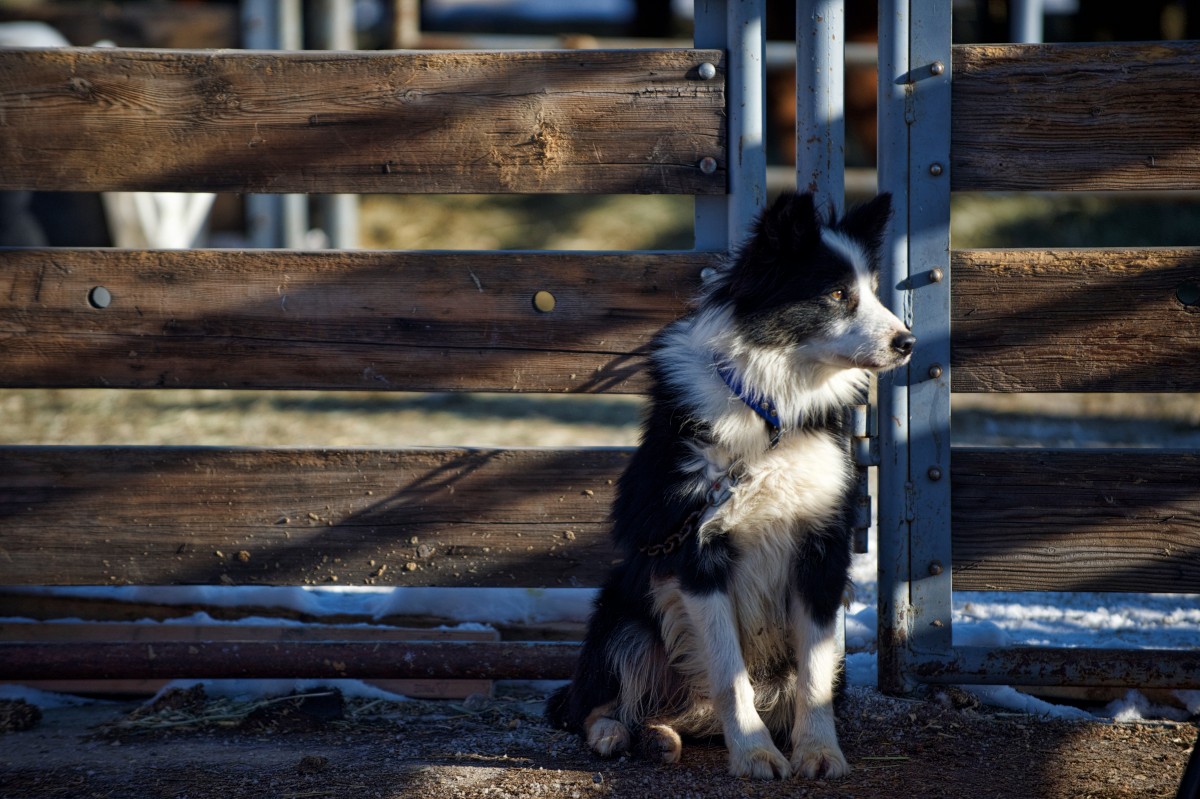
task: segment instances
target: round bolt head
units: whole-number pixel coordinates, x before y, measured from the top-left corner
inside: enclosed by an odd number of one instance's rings
[[[716,76],[716,67],[711,63],[705,62],[698,66],[699,77],[703,80],[710,80]]]
[[[699,165],[698,165],[701,172],[707,175],[714,174],[717,168],[717,162],[715,158],[707,156],[700,160]]]
[[[944,273],[942,269],[938,268],[935,268],[930,271],[930,278],[931,282],[936,283],[940,283],[944,278]]]
[[[927,472],[928,477],[932,481],[939,481],[942,477],[942,470],[938,467],[934,466],[929,468]]]
[[[928,571],[931,576],[937,576],[942,574],[944,569],[940,561],[932,561],[928,567]]]
[[[112,295],[104,286],[96,286],[89,291],[88,300],[90,306],[96,309],[103,309],[108,307],[112,301]]]
[[[549,313],[554,310],[556,303],[555,297],[550,292],[542,290],[535,293],[533,303],[536,310],[542,313]]]
[[[930,66],[930,73],[935,76],[941,75],[944,73],[945,69],[944,63],[940,61],[934,61]]]
[[[940,364],[934,364],[929,367],[928,372],[929,377],[933,379],[937,379],[941,377],[943,373],[943,370]]]
[[[943,172],[943,168],[942,164],[938,163],[934,163],[929,166],[929,173],[933,176],[940,176]]]

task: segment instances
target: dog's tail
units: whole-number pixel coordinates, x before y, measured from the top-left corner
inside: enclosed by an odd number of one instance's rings
[[[572,725],[569,713],[573,683],[563,686],[555,691],[547,700],[545,708],[545,717],[551,726],[557,729],[570,729]]]

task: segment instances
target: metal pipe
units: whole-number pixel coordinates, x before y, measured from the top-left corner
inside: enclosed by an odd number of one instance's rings
[[[316,49],[347,51],[356,49],[356,36],[353,0],[317,0],[314,4],[313,45]],[[354,194],[327,194],[318,196],[316,201],[323,227],[328,236],[330,246],[336,249],[352,249],[358,247],[358,196]]]
[[[797,108],[796,119],[796,184],[799,189],[813,193],[818,208],[825,206],[839,214],[844,206],[845,131],[844,108],[844,10],[842,0],[797,0],[796,63]]]
[[[765,115],[763,97],[765,78],[763,55],[765,45],[764,0],[699,0],[695,4],[695,24],[694,43],[697,48],[726,49],[727,165],[728,189],[724,196],[696,196],[695,201],[695,249],[702,251],[727,251],[745,236],[766,201]]]
[[[878,509],[878,686],[886,693],[906,693],[909,689],[904,670],[910,627],[909,600],[909,544],[906,499],[910,491],[908,455],[908,368],[883,374],[878,381],[879,430]],[[911,323],[910,294],[907,289],[908,155],[908,129],[905,110],[910,87],[908,83],[909,13],[907,0],[881,0],[879,5],[878,190],[892,193],[893,213],[880,270],[881,298],[905,323]]]

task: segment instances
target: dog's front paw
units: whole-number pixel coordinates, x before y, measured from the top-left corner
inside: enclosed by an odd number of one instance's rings
[[[731,747],[730,752],[729,770],[732,775],[739,777],[750,777],[760,779],[787,779],[793,771],[788,761],[770,740],[768,735],[764,740],[756,741],[745,746]]]
[[[836,779],[849,775],[850,767],[836,742],[831,744],[814,741],[803,742],[795,748],[789,764],[797,775],[810,779]]]

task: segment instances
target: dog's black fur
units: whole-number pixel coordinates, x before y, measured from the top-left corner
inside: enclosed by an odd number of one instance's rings
[[[598,594],[574,680],[551,698],[546,713],[552,724],[580,733],[602,757],[637,748],[666,763],[679,760],[682,735],[724,734],[734,774],[763,777],[840,776],[849,770],[834,733],[831,700],[836,666],[832,641],[835,618],[849,579],[851,467],[843,409],[861,398],[868,372],[906,363],[915,340],[899,320],[880,304],[873,294],[879,252],[891,207],[885,194],[839,220],[819,218],[810,195],[786,194],[762,215],[751,237],[727,266],[707,278],[696,311],[662,330],[651,349],[652,393],[639,447],[618,484],[611,533],[625,557]],[[790,738],[790,761],[775,747]],[[751,404],[773,408],[761,414]]]

